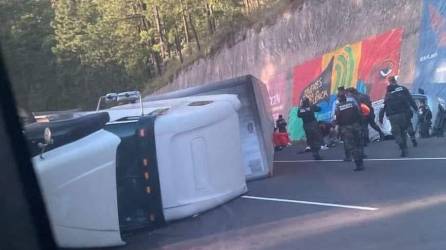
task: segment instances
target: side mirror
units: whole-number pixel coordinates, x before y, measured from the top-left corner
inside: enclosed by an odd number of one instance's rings
[[[49,127],[45,128],[43,137],[44,139],[44,143],[38,143],[38,147],[41,149],[40,158],[43,159],[44,159],[43,155],[46,149],[49,145],[53,144],[52,133],[50,129],[51,128],[47,128]]]

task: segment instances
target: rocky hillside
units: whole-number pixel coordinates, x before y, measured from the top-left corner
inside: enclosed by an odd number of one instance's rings
[[[357,87],[360,91],[369,93],[373,100],[379,100],[385,95],[386,77],[391,74],[398,74],[400,82],[410,86],[415,81],[417,65],[417,51],[419,44],[424,0],[307,0],[294,2],[289,9],[277,17],[274,23],[264,26],[260,29],[250,29],[236,35],[235,43],[228,43],[213,55],[199,60],[181,71],[169,85],[159,90],[160,93],[249,74],[254,75],[267,85],[274,115],[283,114],[288,117],[290,137],[296,140],[302,138],[301,121],[296,116],[296,107],[304,95],[323,108],[319,116],[320,120],[329,120],[338,86]]]
[[[263,28],[259,31],[249,30],[238,35],[240,41],[231,47],[227,46],[214,55],[205,59],[201,59],[178,74],[170,85],[161,90],[162,92],[234,77],[247,74],[252,74],[266,83],[278,73],[286,71],[304,62],[350,43],[360,41],[370,36],[376,35],[397,28],[402,28],[404,32],[401,47],[400,78],[402,82],[411,83],[414,78],[415,60],[422,6],[422,0],[376,0],[372,1],[362,0],[314,0],[306,2],[298,8],[286,12],[277,18],[275,24]]]

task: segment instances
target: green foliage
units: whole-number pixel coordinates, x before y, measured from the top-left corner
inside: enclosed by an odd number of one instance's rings
[[[151,92],[171,80],[178,70],[200,57],[216,50],[226,36],[242,23],[246,22],[253,15],[257,14],[279,0],[105,0],[0,0],[0,40],[20,106],[35,111],[74,108],[88,109],[93,107],[98,97],[108,92],[135,89]]]

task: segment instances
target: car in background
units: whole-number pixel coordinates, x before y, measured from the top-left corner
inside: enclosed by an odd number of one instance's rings
[[[372,103],[374,109],[375,117],[375,122],[378,124],[385,135],[385,138],[392,138],[391,130],[391,126],[387,116],[385,116],[382,124],[379,123],[379,114],[380,110],[384,107],[384,99],[382,99]],[[419,108],[421,102],[423,101],[428,104],[431,110],[434,118],[436,113],[436,107],[434,101],[428,96],[424,94],[411,94],[416,103]],[[380,139],[378,132],[373,129],[369,126],[369,137],[371,141],[376,141]],[[417,131],[418,115],[413,115],[411,122],[414,127],[415,131]]]

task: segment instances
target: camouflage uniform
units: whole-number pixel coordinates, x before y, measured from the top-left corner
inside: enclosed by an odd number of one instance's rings
[[[406,87],[396,84],[396,82],[392,82],[387,88],[386,96],[384,101],[384,105],[383,112],[380,112],[380,122],[384,121],[383,120],[384,113],[386,113],[392,127],[391,131],[401,151],[401,156],[403,157],[407,156],[407,137],[409,125],[411,123],[410,119],[411,107],[415,110],[417,110],[417,106],[410,93]]]
[[[359,123],[355,123],[353,124],[340,126],[340,132],[342,137],[344,141],[344,147],[347,153],[348,152],[352,155],[354,160],[355,160],[355,163],[362,163],[363,155],[363,144],[361,140],[362,131],[362,127]]]
[[[355,170],[363,170],[363,144],[362,140],[363,132],[363,128],[361,124],[362,119],[363,119],[358,106],[355,102],[347,101],[345,95],[342,95],[339,97],[340,101],[338,105],[337,105],[335,113],[336,117],[336,121],[339,126],[339,130],[342,138],[344,142],[344,146],[346,154],[352,154],[355,161],[356,166]]]
[[[381,141],[382,140],[384,139],[384,134],[380,128],[375,122],[375,117],[374,110],[370,96],[366,94],[358,92],[355,88],[349,88],[348,91],[350,93],[349,95],[353,96],[358,104],[358,106],[361,104],[365,104],[370,110],[370,112],[368,116],[364,116],[364,117],[361,124],[362,126],[362,142],[365,147],[370,142],[369,137],[369,131],[368,126],[370,125],[373,129],[379,133]]]
[[[399,113],[397,114],[389,115],[388,118],[390,122],[391,126],[391,132],[400,148],[403,152],[403,155],[407,148],[407,137],[408,129],[410,121],[408,116],[404,113]]]

